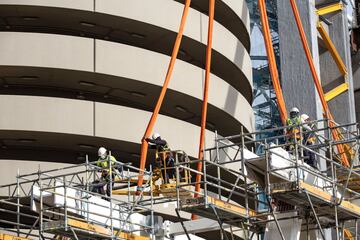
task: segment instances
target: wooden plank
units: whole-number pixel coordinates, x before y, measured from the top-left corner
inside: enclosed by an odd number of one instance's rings
[[[0,240],[30,240],[29,238],[25,238],[19,237],[13,235],[5,234],[0,234]]]
[[[97,225],[92,224],[85,222],[72,219],[68,219],[68,225],[75,228],[78,228],[89,231],[99,234],[111,236],[111,230],[107,228]],[[136,235],[131,233],[121,232],[119,234],[120,239],[121,238],[131,240],[148,240],[151,238]],[[116,235],[118,231],[114,231],[114,235]]]
[[[211,204],[215,205],[215,206],[224,210],[232,212],[240,215],[245,216],[247,215],[247,212],[245,208],[241,206],[236,205],[211,197],[208,196],[208,203]],[[255,211],[251,209],[249,209],[249,216],[252,217],[256,215]]]
[[[70,218],[69,220],[68,218],[68,225],[72,227],[78,228],[89,231],[104,235],[111,235],[111,233],[110,229],[97,225],[91,224],[86,222],[75,220]]]

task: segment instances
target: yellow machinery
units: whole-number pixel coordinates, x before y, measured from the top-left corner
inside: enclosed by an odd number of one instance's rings
[[[145,196],[158,196],[162,195],[168,197],[175,198],[177,193],[176,192],[176,177],[178,173],[178,175],[180,184],[187,184],[191,182],[191,175],[189,169],[181,168],[176,169],[176,162],[181,163],[188,162],[189,160],[188,156],[184,152],[180,151],[165,151],[159,153],[155,161],[154,166],[152,170],[153,174],[151,181],[152,188],[152,192],[148,191],[144,191],[143,194]],[[133,190],[126,189],[126,190],[121,189],[119,190],[113,190],[112,193],[114,195],[135,195],[137,191],[135,189]],[[191,196],[190,192],[181,191],[179,196]],[[119,179],[114,182],[121,182],[125,183],[128,179]],[[131,183],[137,182],[137,179],[132,179]]]

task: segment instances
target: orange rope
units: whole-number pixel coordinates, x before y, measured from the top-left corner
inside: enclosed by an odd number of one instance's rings
[[[308,62],[313,78],[318,94],[320,98],[325,115],[330,121],[330,127],[335,127],[334,119],[329,110],[320,81],[319,77],[316,71],[315,66],[311,54],[307,40],[303,27],[295,0],[290,0],[291,5],[299,33],[301,40]],[[349,167],[350,165],[347,157],[344,152],[344,147],[341,143],[335,146],[337,146],[338,151],[341,155],[341,161],[343,165]],[[337,141],[340,139],[337,131],[334,129],[330,132],[332,132],[333,138]]]
[[[168,68],[165,80],[162,88],[157,102],[154,110],[151,117],[142,140],[141,152],[140,165],[140,174],[138,178],[138,187],[142,187],[143,181],[143,176],[146,163],[147,154],[148,148],[148,143],[146,140],[146,138],[150,137],[152,131],[155,124],[163,101],[167,90],[168,85],[170,81],[173,70],[177,57],[181,43],[184,30],[187,16],[191,1],[192,0],[186,0],[184,7],[180,25],[178,34],[177,35],[174,46],[170,62]]]
[[[210,79],[211,61],[212,48],[213,28],[214,19],[215,5],[215,0],[209,0],[209,10],[208,31],[207,48],[206,52],[205,75],[205,79],[203,97],[202,114],[201,123],[200,142],[199,146],[198,159],[200,160],[204,159],[204,154],[203,154],[205,142],[205,138],[206,124],[207,117],[208,97],[209,83]],[[194,197],[198,197],[200,190],[200,184],[202,176],[198,173],[196,176],[195,194]],[[203,167],[202,161],[199,161],[197,165],[197,171],[201,172]],[[197,218],[196,215],[192,215],[193,220]]]
[[[266,10],[265,0],[259,0],[258,3],[261,16],[262,28],[265,45],[268,59],[269,67],[270,72],[273,85],[276,95],[279,111],[281,120],[284,126],[285,124],[286,126],[287,114],[286,107],[282,92],[281,86],[280,84],[278,70],[271,38],[270,30],[267,13]]]

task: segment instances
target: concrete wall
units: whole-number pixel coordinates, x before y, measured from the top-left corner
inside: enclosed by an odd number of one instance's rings
[[[3,113],[0,123],[0,141],[2,158],[62,162],[80,162],[85,153],[95,154],[98,146],[106,145],[125,161],[138,162],[139,144],[163,83],[183,8],[182,1],[156,0],[151,2],[138,0],[110,1],[81,0],[74,4],[67,1],[16,0],[12,1],[0,0],[0,16],[7,21],[0,21],[0,71],[0,90]],[[253,131],[252,92],[252,79],[249,37],[250,23],[246,3],[232,0],[218,2],[214,28],[213,61],[209,100],[207,144],[211,145],[214,129],[221,135],[237,134],[243,125],[247,131]],[[180,51],[169,88],[155,131],[159,131],[169,142],[172,149],[183,149],[193,156],[197,155],[207,32],[207,15],[206,0],[196,0],[190,10]]]
[[[319,115],[319,110],[316,104],[317,99],[317,95],[310,70],[305,55],[298,32],[294,17],[291,8],[289,1],[284,1],[278,0],[277,2],[280,45],[280,61],[281,73],[280,73],[283,91],[287,109],[297,106],[302,113],[306,113],[313,118],[317,118]],[[310,13],[310,11],[314,11],[314,1],[296,1],[307,38],[309,42],[309,46],[312,51],[313,57],[316,61],[318,55],[317,48],[317,42],[314,43],[310,40],[317,36],[314,28],[313,17]]]
[[[278,17],[279,21],[281,78],[287,108],[298,106],[301,112],[306,113],[313,118],[322,118],[322,108],[305,55],[300,39],[289,1],[277,1],[278,5]],[[302,22],[318,75],[319,75],[322,83],[323,89],[325,93],[344,82],[348,82],[350,87],[349,91],[340,95],[329,102],[330,110],[338,123],[347,123],[356,121],[355,114],[352,74],[349,74],[346,79],[342,78],[332,57],[325,47],[317,32],[316,26],[318,18],[315,12],[320,1],[296,1],[298,6]],[[348,30],[346,18],[346,9],[344,11],[325,16],[331,23],[329,26],[325,26],[334,44],[346,66],[349,73],[351,73],[350,50],[349,43]],[[323,0],[320,4],[327,4]]]
[[[353,79],[352,70],[350,59],[350,51],[346,13],[345,10],[343,12],[339,12],[328,18],[331,23],[328,27],[328,32],[330,37],[342,60],[346,66],[349,73],[345,78],[341,75],[335,62],[329,51],[324,51],[320,56],[322,86],[324,87],[325,93],[337,86],[345,82],[349,83],[349,91],[346,92],[338,96],[329,102],[329,106],[333,115],[337,122],[342,123],[346,123],[355,122],[356,120],[354,97]]]

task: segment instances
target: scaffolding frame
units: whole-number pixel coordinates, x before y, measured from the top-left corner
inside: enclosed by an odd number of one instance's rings
[[[154,225],[153,196],[143,202],[143,194],[145,189],[149,189],[152,194],[152,171],[142,171],[138,168],[119,162],[111,162],[111,152],[108,159],[89,163],[87,155],[85,163],[56,169],[43,171],[39,168],[38,172],[27,174],[20,174],[19,169],[16,178],[16,183],[1,185],[0,191],[8,193],[0,201],[0,230],[15,234],[19,238],[53,239],[57,237],[68,237],[76,239],[83,237],[90,239],[154,239]],[[122,183],[124,188],[130,188],[132,182],[136,182],[140,173],[144,176],[146,180],[141,191],[135,196],[128,196],[126,200],[115,199],[112,195],[112,189],[115,183]],[[147,225],[132,220],[131,217],[138,213],[150,214],[151,224]],[[108,177],[106,181],[101,176],[103,169],[96,165],[100,162],[108,162]],[[110,190],[108,196],[90,190],[94,188],[103,188],[107,183]],[[47,199],[50,195],[64,203],[51,205],[50,206]],[[151,237],[142,237],[136,233],[140,231],[147,231]],[[108,209],[109,215],[100,212],[95,208]],[[34,197],[36,190],[39,197]],[[96,218],[105,220],[101,222]]]
[[[345,239],[345,235],[358,237],[357,220],[360,216],[360,206],[352,202],[360,197],[360,193],[357,188],[360,177],[360,173],[357,166],[359,158],[359,136],[358,123],[339,125],[328,119],[322,119],[298,125],[301,141],[288,141],[293,137],[286,134],[286,127],[274,128],[251,133],[246,133],[242,127],[240,134],[226,137],[220,137],[215,133],[215,146],[204,150],[205,160],[195,159],[188,163],[176,163],[176,173],[181,169],[187,169],[194,174],[200,174],[202,177],[200,182],[192,182],[184,185],[177,181],[178,203],[178,210],[194,213],[200,216],[210,218],[218,221],[223,233],[226,234],[221,226],[225,223],[240,228],[244,233],[245,239],[251,239],[251,235],[263,233],[267,223],[275,222],[281,238],[285,238],[279,222],[286,219],[296,218],[304,220],[300,231],[307,231],[318,230],[320,236],[325,239],[324,228],[334,228],[336,232],[336,239]],[[249,174],[249,165],[256,161],[265,165],[262,183]],[[283,160],[290,162],[284,167],[272,167],[271,162],[279,149],[288,153],[291,158]],[[348,167],[341,165],[341,153],[337,148],[339,144],[348,146],[352,164]],[[306,152],[314,154],[316,159],[323,167],[322,171],[306,165]],[[193,189],[196,184],[201,184],[202,188],[198,198],[191,198],[181,197],[179,191],[194,193]],[[312,146],[303,141],[306,134],[313,134],[318,139]],[[294,217],[286,218],[277,217],[277,215],[295,210],[298,214]],[[289,206],[283,206],[283,202],[288,201],[289,196],[296,196],[299,202],[289,202]],[[201,172],[190,167],[200,161],[204,164]],[[332,131],[337,131],[343,135],[343,139],[335,140],[332,135]],[[287,171],[293,174],[292,179],[287,179],[278,172]],[[305,182],[305,175],[314,178],[314,183],[310,184]],[[304,132],[304,126],[315,126],[313,130]],[[252,157],[246,156],[249,152],[254,153]],[[315,180],[324,185],[315,184]],[[260,195],[265,196],[265,199],[260,199]],[[234,176],[230,181],[228,175]],[[331,218],[335,221],[324,221]],[[292,148],[290,152],[283,150]],[[238,196],[241,200],[234,198]]]

